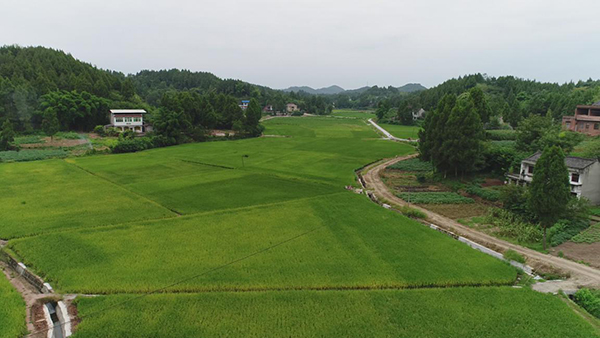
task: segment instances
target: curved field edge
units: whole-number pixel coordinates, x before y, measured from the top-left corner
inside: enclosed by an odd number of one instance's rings
[[[184,217],[113,227],[55,233],[9,241],[9,248],[23,258],[27,265],[37,271],[59,291],[74,293],[129,293],[148,292],[180,280],[197,277],[170,288],[164,292],[185,292],[227,290],[399,288],[466,285],[497,285],[514,283],[517,271],[507,264],[484,254],[395,212],[381,208],[362,196],[347,192],[280,204],[275,208],[263,207]]]
[[[564,337],[599,337],[598,331],[555,296],[535,292],[530,289],[498,288],[468,288],[367,291],[304,291],[149,295],[140,300],[134,295],[118,295],[89,298],[77,298],[76,303],[82,320],[74,337],[120,337],[143,336],[178,337],[386,337]]]
[[[26,334],[26,306],[24,301],[20,294],[14,288],[7,279],[3,271],[0,271],[0,336],[10,338],[21,337]]]

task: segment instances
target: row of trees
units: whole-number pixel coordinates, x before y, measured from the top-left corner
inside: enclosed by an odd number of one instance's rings
[[[238,102],[234,97],[223,94],[216,95],[212,93],[205,95],[201,95],[196,92],[169,92],[164,94],[160,103],[160,108],[153,120],[154,129],[157,134],[166,138],[168,144],[174,144],[180,143],[190,140],[201,141],[205,139],[207,130],[215,128],[226,129],[232,129],[238,134],[245,136],[257,136],[261,134],[264,128],[259,124],[262,114],[260,105],[256,99],[251,99],[248,108],[243,110],[239,107]]]
[[[457,97],[452,94],[445,95],[439,103],[438,108],[426,117],[419,135],[419,150],[421,159],[432,163],[437,170],[445,175],[450,172],[456,176],[471,172],[475,169],[478,162],[482,159],[485,136],[481,115],[486,113],[478,108],[476,91],[471,91]]]

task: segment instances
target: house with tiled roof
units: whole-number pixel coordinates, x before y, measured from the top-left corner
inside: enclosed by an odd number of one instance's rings
[[[565,163],[568,169],[571,194],[580,198],[583,197],[587,199],[594,205],[600,205],[600,163],[598,159],[591,159],[569,156],[565,158]],[[541,157],[541,152],[537,152],[522,161],[519,174],[507,174],[508,183],[523,185],[531,184],[535,170],[536,161]]]

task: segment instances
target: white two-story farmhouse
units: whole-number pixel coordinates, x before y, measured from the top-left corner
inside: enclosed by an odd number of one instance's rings
[[[587,198],[594,205],[600,205],[600,162],[596,159],[588,159],[569,156],[565,158],[565,163],[568,167],[571,192],[574,196]],[[509,183],[523,184],[524,185],[531,183],[535,170],[536,161],[541,157],[541,152],[538,152],[533,155],[523,160],[521,166],[519,174],[509,174],[507,177]]]
[[[147,112],[142,109],[113,109],[109,111],[111,112],[110,121],[111,122],[110,126],[116,128],[121,131],[125,131],[130,130],[140,133],[145,132],[144,121],[144,116]]]

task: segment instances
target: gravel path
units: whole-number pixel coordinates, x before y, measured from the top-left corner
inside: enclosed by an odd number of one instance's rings
[[[467,238],[475,242],[497,251],[502,252],[511,249],[526,257],[528,264],[538,270],[551,271],[555,271],[569,274],[571,278],[567,281],[569,287],[575,286],[578,287],[600,287],[600,270],[557,257],[545,254],[526,248],[508,242],[480,232],[467,227],[451,219],[414,205],[410,206],[425,213],[429,222]],[[405,201],[392,194],[380,178],[380,173],[388,166],[400,161],[415,157],[417,155],[411,155],[382,161],[380,163],[370,167],[364,175],[364,179],[368,190],[372,191],[382,202],[394,205],[401,206],[408,205]]]

